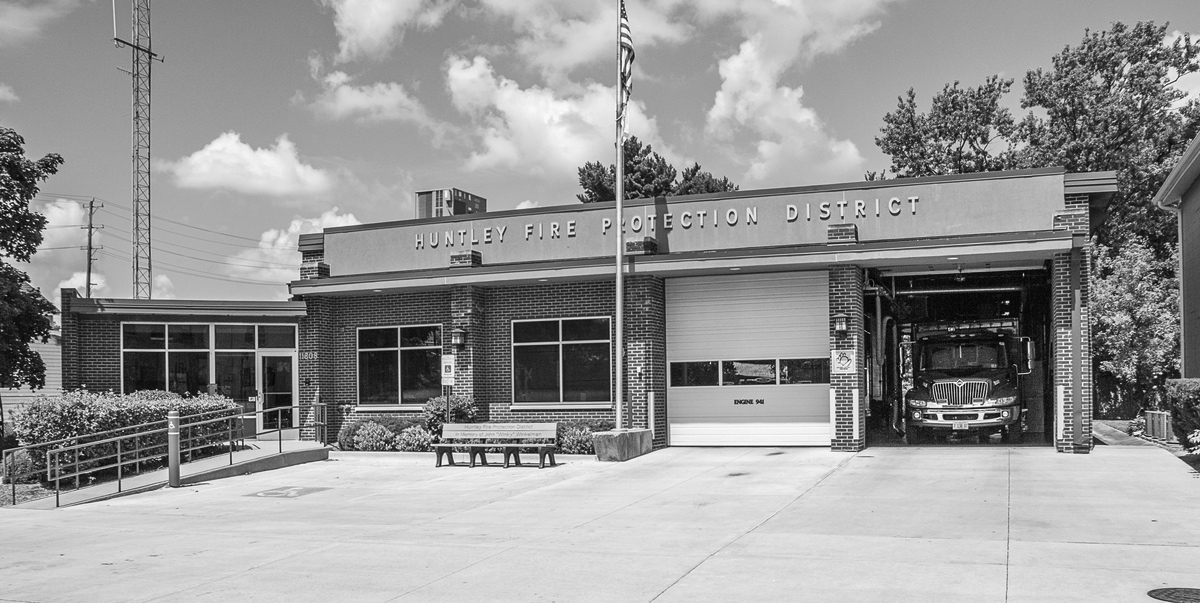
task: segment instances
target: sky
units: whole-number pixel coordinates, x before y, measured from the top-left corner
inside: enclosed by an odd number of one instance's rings
[[[286,283],[298,277],[297,237],[326,227],[414,218],[415,191],[456,187],[487,198],[489,211],[579,203],[577,168],[589,161],[613,162],[618,0],[211,0],[192,2],[152,2],[150,47],[164,59],[152,65],[151,198],[154,299],[287,299]],[[1006,102],[1019,117],[1020,80],[1027,70],[1049,66],[1054,54],[1117,21],[1169,23],[1168,33],[1200,35],[1200,6],[1193,0],[1051,0],[629,0],[627,8],[636,51],[629,131],[681,169],[695,163],[748,189],[858,181],[890,164],[874,143],[884,116],[911,86],[923,108],[942,86],[956,80],[973,87],[994,73],[1017,80]],[[97,260],[93,269],[93,296],[132,298],[131,85],[131,51],[113,46],[114,5],[93,0],[0,0],[0,124],[23,135],[30,158],[58,152],[66,162],[45,184],[34,206],[50,219],[41,250],[25,268],[36,286],[57,304],[59,288],[85,286],[87,202],[95,198]],[[129,0],[115,5],[116,37],[131,38]],[[1200,73],[1180,81],[1183,90],[1200,97]]]

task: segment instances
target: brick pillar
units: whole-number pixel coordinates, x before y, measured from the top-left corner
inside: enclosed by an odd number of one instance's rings
[[[652,428],[654,432],[653,444],[656,449],[666,446],[666,344],[665,283],[662,278],[650,276],[631,276],[625,281],[624,330],[626,345],[626,374],[625,384],[629,406],[627,420],[632,428]],[[654,395],[654,425],[650,426],[649,395],[652,391]]]
[[[331,369],[335,362],[333,347],[335,328],[332,320],[331,303],[328,298],[308,297],[306,301],[306,316],[300,319],[298,326],[299,332],[298,364],[300,419],[302,427],[300,437],[305,440],[315,440],[317,435],[313,422],[315,413],[311,405],[319,399],[326,404],[326,437],[329,443],[335,442],[337,434],[335,430],[341,423],[335,419],[334,388]]]
[[[72,301],[80,297],[77,290],[70,288],[61,288],[60,293],[60,302],[61,308],[60,321],[61,371],[62,387],[65,392],[80,389],[79,365],[79,322],[77,317],[71,309]]]
[[[443,332],[445,353],[455,353],[455,385],[451,387],[454,393],[473,396],[478,400],[482,399],[481,392],[476,392],[475,365],[475,355],[485,353],[484,329],[485,291],[479,287],[469,286],[455,286],[450,293],[450,319]],[[451,330],[456,328],[461,329],[466,332],[464,345],[458,350],[451,345]],[[488,405],[479,404],[481,415],[478,420],[487,421]]]
[[[1054,216],[1054,229],[1071,231],[1075,237],[1075,249],[1067,253],[1055,254],[1052,261],[1052,337],[1053,396],[1055,408],[1055,445],[1058,452],[1087,453],[1091,450],[1092,428],[1093,381],[1090,342],[1090,255],[1083,246],[1089,229],[1089,199],[1087,194],[1065,195],[1064,210]]]
[[[833,354],[842,351],[853,354],[853,372],[841,373],[831,373],[830,386],[833,399],[832,408],[833,437],[830,448],[835,451],[860,451],[866,446],[865,430],[868,399],[864,374],[864,300],[862,270],[856,265],[837,265],[829,268],[829,336],[830,348]],[[847,314],[847,331],[843,336],[836,333],[833,315]],[[856,412],[854,403],[856,398],[858,407]]]

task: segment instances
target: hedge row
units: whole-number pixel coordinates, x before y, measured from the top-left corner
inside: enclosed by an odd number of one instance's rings
[[[1200,379],[1189,378],[1168,380],[1166,386],[1166,394],[1171,414],[1173,430],[1180,443],[1194,452],[1200,448]]]

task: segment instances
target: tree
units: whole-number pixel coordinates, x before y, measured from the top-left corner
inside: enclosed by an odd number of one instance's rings
[[[709,172],[702,172],[698,163],[684,170],[684,177],[680,182],[676,181],[677,170],[660,155],[654,152],[651,145],[644,145],[634,135],[623,141],[625,166],[623,175],[625,199],[652,198],[660,196],[714,192],[726,192],[738,189],[737,185],[725,178],[717,179]],[[584,192],[576,196],[581,202],[586,203],[615,200],[615,164],[606,166],[599,162],[588,162],[578,169],[579,183]]]
[[[30,209],[30,203],[38,193],[38,184],[57,172],[64,160],[57,154],[51,153],[36,161],[25,158],[24,140],[15,130],[0,127],[0,386],[9,388],[29,385],[34,389],[45,385],[45,366],[39,355],[30,349],[29,344],[35,340],[47,342],[52,324],[51,318],[55,311],[55,307],[30,285],[28,276],[8,262],[28,262],[41,244],[46,218]]]
[[[1104,353],[1099,359],[1099,368],[1112,378],[1107,387],[1097,388],[1098,407],[1101,416],[1118,417],[1135,415],[1142,407],[1157,407],[1167,378],[1178,377],[1179,365],[1178,353],[1180,336],[1178,282],[1174,274],[1177,258],[1159,259],[1143,241],[1132,238],[1119,253],[1105,246],[1096,246],[1093,255],[1096,277],[1091,293],[1091,309],[1095,317],[1093,344]]]
[[[1136,296],[1115,293],[1136,290],[1156,301],[1174,289],[1175,224],[1172,215],[1151,205],[1153,196],[1200,126],[1200,100],[1184,101],[1185,94],[1173,86],[1181,76],[1200,70],[1200,43],[1186,34],[1167,42],[1167,27],[1148,22],[1129,27],[1117,22],[1106,32],[1086,32],[1079,46],[1068,46],[1052,59],[1052,68],[1027,71],[1021,108],[1034,109],[1015,125],[1001,116],[1000,100],[1010,87],[994,75],[978,88],[956,93],[957,85],[944,87],[927,115],[918,114],[911,89],[895,111],[886,115],[877,144],[892,157],[891,170],[901,177],[1023,167],[1061,166],[1073,172],[1116,171],[1119,191],[1110,206],[1109,216],[1094,238],[1104,253],[1095,256],[1097,267],[1092,276],[1095,290],[1111,297],[1097,303],[1091,314],[1099,381],[1112,386],[1100,395],[1135,406],[1152,401],[1160,383],[1158,376],[1169,374],[1177,367],[1178,348],[1165,343],[1162,354],[1132,344],[1128,334],[1120,332],[1141,311]],[[1128,250],[1136,255],[1148,249],[1159,278],[1150,278],[1113,261]]]
[[[875,138],[877,146],[892,158],[891,170],[897,177],[913,177],[1001,170],[1015,166],[1015,154],[1012,148],[1012,137],[1015,126],[1011,112],[1000,105],[1000,99],[1010,91],[1013,80],[991,76],[979,87],[959,88],[959,81],[946,85],[933,99],[929,113],[918,113],[914,89],[910,88],[904,97],[900,97],[896,111],[886,114],[881,136]],[[998,141],[1006,147],[1004,151],[994,154],[992,145]],[[875,179],[878,175],[869,174],[867,179]]]

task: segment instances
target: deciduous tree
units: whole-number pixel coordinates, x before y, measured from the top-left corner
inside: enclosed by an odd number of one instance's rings
[[[28,276],[9,262],[29,262],[41,241],[46,218],[30,209],[30,203],[37,194],[39,183],[55,173],[64,160],[54,152],[36,161],[25,157],[23,138],[12,129],[0,127],[0,387],[19,387],[23,385],[39,388],[45,385],[45,366],[40,356],[28,347],[32,341],[48,341],[54,306],[29,284]]]
[[[623,142],[625,166],[624,171],[625,199],[650,198],[662,196],[734,191],[739,188],[726,177],[717,180],[711,173],[702,171],[698,163],[684,170],[682,179],[676,181],[677,170],[660,155],[652,150],[651,145],[644,145],[634,135]],[[607,166],[599,162],[588,162],[578,170],[579,180],[583,193],[577,194],[577,198],[584,203],[615,200],[616,196],[615,189],[615,165],[611,164]]]

